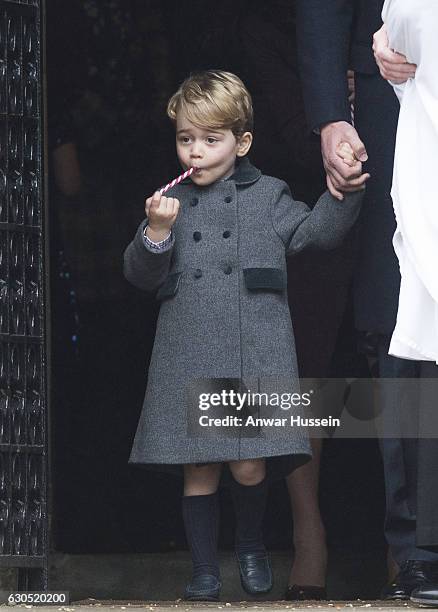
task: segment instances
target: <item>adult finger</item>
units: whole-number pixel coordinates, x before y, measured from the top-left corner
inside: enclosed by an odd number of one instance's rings
[[[397,73],[401,75],[406,74],[406,75],[415,74],[416,70],[416,65],[409,63],[394,63],[388,60],[383,60],[385,61],[380,62],[382,68],[387,71]]]
[[[346,175],[342,175],[332,168],[326,168],[327,173],[330,177],[334,188],[343,191],[355,190],[366,182],[370,176],[368,173],[362,173],[360,162],[356,162],[360,171],[355,170],[353,174]],[[351,171],[352,169],[345,165],[346,171]],[[341,163],[344,164],[343,160]]]
[[[364,144],[359,137],[356,132],[351,135],[349,143],[353,150],[355,156],[358,161],[363,162],[367,161],[368,155]]]
[[[344,198],[343,194],[337,189],[335,187],[330,177],[327,173],[326,177],[326,181],[328,189],[332,195],[334,197],[340,201],[342,201]]]
[[[392,84],[397,85],[401,85],[405,83],[407,79],[405,78],[398,78],[389,76],[385,79],[387,80]],[[382,75],[383,77],[383,74]]]
[[[415,63],[413,63],[409,62],[406,56],[396,51],[393,51],[394,55],[400,59],[402,64],[412,67],[417,67]]]
[[[395,52],[388,47],[382,47],[376,51],[378,58],[383,62],[389,62],[392,64],[407,64],[407,58],[402,54]]]
[[[381,70],[384,70],[392,74],[405,75],[407,79],[411,76],[415,75],[416,69],[417,68],[416,64],[410,63],[406,60],[405,56],[401,56],[400,54],[394,53],[390,51],[386,51],[385,55],[383,55],[379,58],[377,58],[377,62]]]
[[[346,181],[341,185],[337,185],[342,191],[349,190],[354,190],[359,187],[366,182],[370,176],[368,173],[364,173],[359,176],[359,177]]]
[[[406,83],[409,78],[415,78],[415,73],[408,74],[402,74],[391,71],[381,68],[380,71],[381,76],[386,80],[392,83],[400,84],[402,83]]]
[[[330,175],[333,185],[338,189],[342,189],[351,181],[361,176],[362,172],[362,165],[359,161],[355,167],[349,167],[337,156],[336,162],[325,166],[326,172]]]
[[[364,189],[367,181],[370,177],[370,174],[366,173],[364,173],[361,177],[353,182],[347,183],[347,184],[342,190],[346,192],[353,192],[362,189]]]
[[[387,80],[391,80],[391,81],[396,79],[405,82],[409,79],[415,77],[416,71],[412,70],[406,71],[396,70],[392,68],[388,68],[382,67],[380,71],[382,76]]]

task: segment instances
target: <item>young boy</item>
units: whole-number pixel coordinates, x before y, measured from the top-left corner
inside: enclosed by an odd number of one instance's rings
[[[208,71],[190,76],[169,101],[168,114],[176,126],[176,151],[183,169],[196,168],[192,175],[163,196],[158,192],[146,200],[146,217],[124,255],[125,277],[138,288],[157,292],[158,299],[162,300],[144,404],[129,463],[184,464],[183,516],[193,562],[193,577],[186,589],[186,599],[218,600],[221,585],[216,553],[218,517],[217,490],[223,462],[231,471],[237,522],[236,549],[242,585],[250,593],[268,592],[272,585],[271,569],[260,534],[266,496],[266,472],[275,457],[291,457],[297,467],[311,455],[306,433],[292,430],[285,435],[266,431],[254,436],[189,436],[187,430],[194,408],[188,392],[196,382],[205,381],[256,379],[259,393],[277,377],[294,380],[298,377],[292,326],[287,299],[286,257],[309,247],[334,248],[353,224],[359,212],[361,193],[347,194],[341,203],[325,192],[312,211],[303,203],[294,201],[285,182],[263,175],[245,158],[252,144],[252,107],[250,95],[239,78],[228,72]]]

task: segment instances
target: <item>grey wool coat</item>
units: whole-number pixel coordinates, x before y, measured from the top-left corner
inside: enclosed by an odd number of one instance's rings
[[[292,200],[288,185],[277,179],[263,175],[243,157],[231,178],[200,188],[189,179],[171,189],[167,195],[180,199],[180,209],[172,231],[172,239],[166,250],[157,252],[146,246],[142,235],[148,219],[141,223],[135,236],[124,252],[124,273],[127,280],[140,289],[155,293],[161,303],[145,398],[129,461],[133,464],[173,464],[217,462],[266,457],[294,456],[299,464],[307,461],[311,453],[307,433],[299,428],[262,426],[247,432],[240,428],[195,428],[200,410],[196,402],[197,392],[221,387],[221,381],[239,381],[239,389],[282,393],[291,390],[298,377],[293,332],[287,298],[286,257],[310,247],[329,249],[338,245],[357,217],[362,197],[361,193],[349,194],[340,203],[326,191],[311,211],[304,203]]]

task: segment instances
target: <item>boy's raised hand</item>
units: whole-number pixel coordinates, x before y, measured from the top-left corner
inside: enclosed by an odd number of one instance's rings
[[[178,214],[180,203],[177,198],[162,196],[158,190],[152,196],[146,199],[145,206],[145,210],[148,221],[148,226],[146,232],[147,236],[152,240],[156,242],[163,240],[168,236],[171,229],[176,220]]]

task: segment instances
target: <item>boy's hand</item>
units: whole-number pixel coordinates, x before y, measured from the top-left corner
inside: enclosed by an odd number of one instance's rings
[[[152,196],[146,199],[145,206],[145,210],[148,221],[148,226],[146,232],[147,236],[152,240],[157,242],[165,239],[168,235],[172,227],[176,220],[178,214],[180,203],[177,198],[162,196],[158,190]]]
[[[342,140],[337,146],[336,151],[337,154],[348,166],[353,167],[359,161],[355,157],[354,152],[350,144]]]

